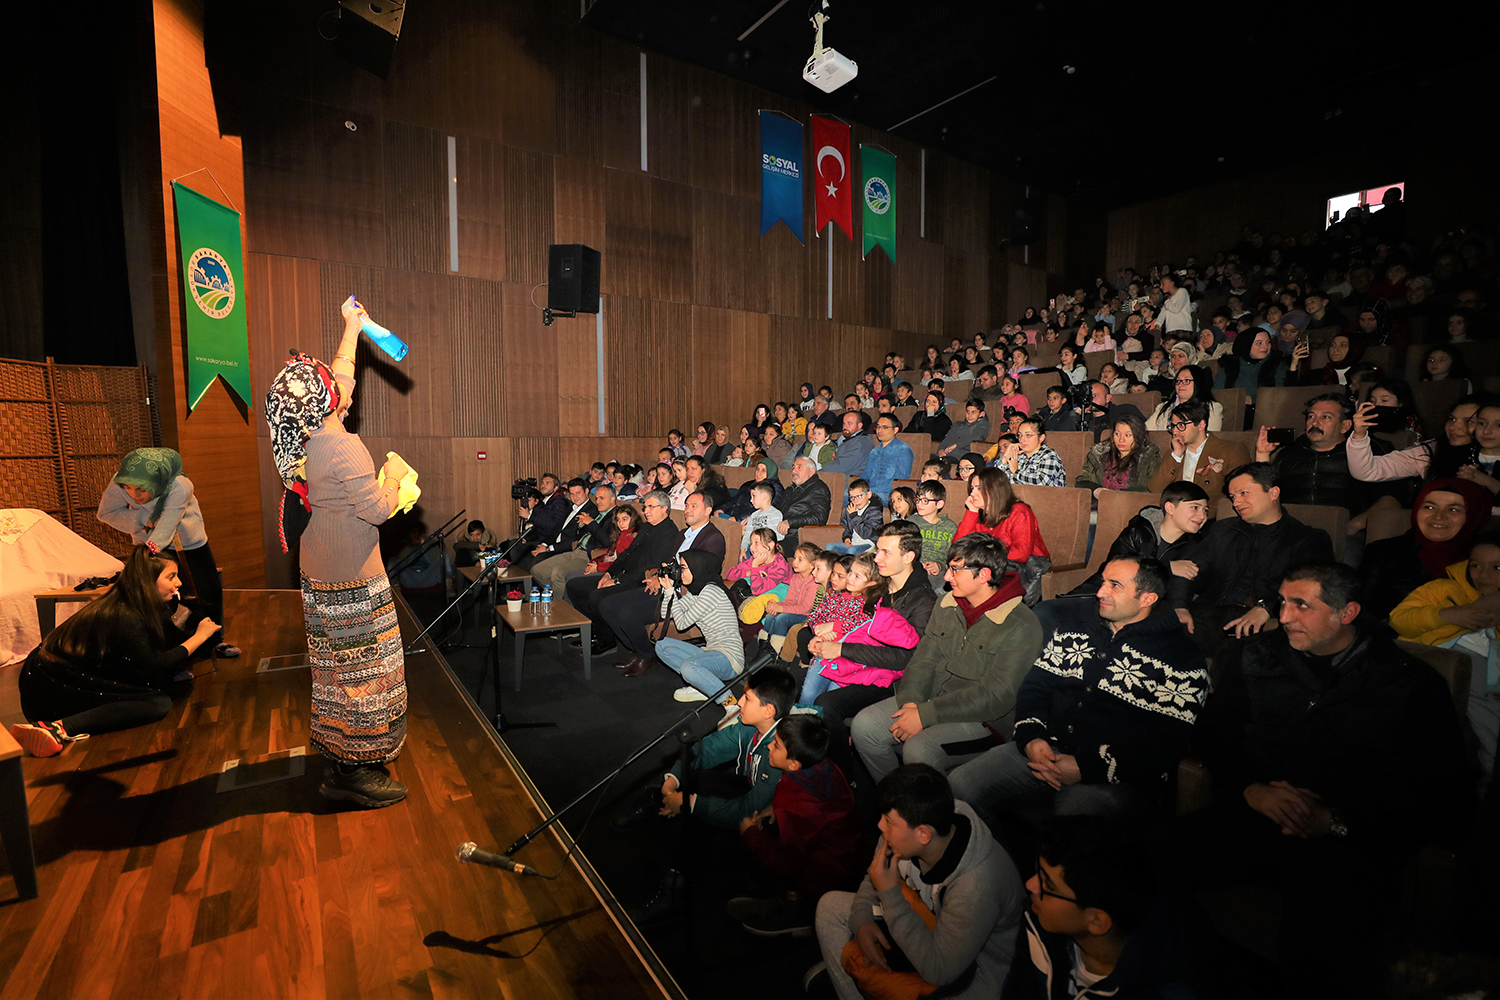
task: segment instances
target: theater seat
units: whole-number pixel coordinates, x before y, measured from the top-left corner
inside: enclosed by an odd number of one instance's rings
[[[1110,548],[1128,523],[1145,507],[1160,504],[1160,494],[1105,490],[1100,496],[1097,514],[1095,538],[1085,567],[1081,569],[1053,571],[1042,578],[1043,598],[1047,600],[1066,593],[1086,580],[1101,567]]]
[[[1256,411],[1254,419],[1255,426],[1249,429],[1258,431],[1261,426],[1292,428],[1300,435],[1306,426],[1305,409],[1310,399],[1328,392],[1339,392],[1342,386],[1312,386],[1262,387],[1258,393]]]
[[[1412,526],[1411,509],[1380,507],[1371,510],[1367,515],[1366,528],[1366,541],[1369,543],[1405,534]]]
[[[821,548],[825,548],[830,545],[842,542],[843,529],[838,525],[826,525],[824,526],[804,526],[798,530],[798,536],[799,544],[808,543],[817,545]]]
[[[1320,505],[1285,504],[1282,509],[1304,524],[1321,529],[1330,536],[1335,560],[1342,558],[1348,535],[1349,512],[1344,508]],[[1226,497],[1219,501],[1216,511],[1216,517],[1222,519],[1237,517],[1231,501]]]
[[[1042,536],[1051,554],[1053,573],[1085,567],[1087,560],[1087,549],[1092,501],[1092,491],[1080,488],[1015,485],[1013,489],[1017,498],[1028,504],[1036,516]]]

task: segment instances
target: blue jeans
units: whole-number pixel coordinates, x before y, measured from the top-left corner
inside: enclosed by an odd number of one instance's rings
[[[761,622],[763,630],[772,636],[786,636],[793,626],[806,621],[807,615],[782,612],[767,614],[763,617]]]
[[[675,638],[664,638],[656,643],[655,653],[667,666],[680,674],[686,683],[711,697],[725,682],[739,675],[725,654],[707,650]]]
[[[799,704],[808,705],[812,704],[818,696],[830,690],[841,686],[820,673],[825,661],[820,658],[815,658],[808,669],[802,690],[798,700]]]
[[[861,553],[873,547],[867,544],[859,545],[841,542],[831,544],[825,547],[825,550],[839,555],[856,554]]]

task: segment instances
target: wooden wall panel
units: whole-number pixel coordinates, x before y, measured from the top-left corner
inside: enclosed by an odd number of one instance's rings
[[[1012,322],[1021,315],[1028,306],[1041,307],[1047,300],[1046,272],[1038,268],[1011,264],[1006,267],[1006,276],[1008,315],[1007,322]]]
[[[519,437],[511,439],[511,466],[516,478],[537,478],[546,473],[561,476],[559,439],[555,436],[542,437]],[[508,498],[508,489],[504,496]]]
[[[640,173],[640,110],[639,49],[612,38],[604,38],[600,45],[599,73],[602,90],[601,94],[603,166]]]
[[[602,252],[605,247],[606,231],[606,170],[600,165],[559,156],[553,159],[554,211],[554,242],[561,244],[581,243]]]
[[[911,237],[898,237],[897,246],[895,309],[895,324],[898,328],[933,335],[941,334],[943,328],[943,285],[944,249],[941,245]]]
[[[602,83],[602,53],[605,36],[588,28],[568,27],[559,48],[551,53],[556,91],[554,135],[556,154],[602,166],[604,155],[604,124],[605,95]]]
[[[845,322],[862,323],[869,321],[865,292],[867,269],[866,262],[860,259],[861,244],[851,241],[835,224],[830,234],[826,226],[822,235],[813,239],[811,248],[819,262],[819,298],[824,304],[824,311],[819,314],[826,317],[828,245],[826,241],[832,240],[833,298],[833,319]]]
[[[690,183],[695,187],[758,200],[760,179],[757,156],[744,154],[759,149],[757,110],[762,105],[756,99],[758,92],[737,84],[726,77],[696,68],[692,110],[693,135],[697,137],[713,137],[714,141],[693,141],[688,144],[691,160]]]
[[[651,182],[648,176],[636,170],[606,170],[604,263],[601,272],[601,289],[606,294],[644,299],[649,297],[653,283]]]
[[[459,274],[498,281],[507,280],[506,199],[507,159],[504,146],[490,140],[469,136],[455,137],[459,252]]]
[[[822,274],[821,265],[815,253],[798,240],[783,223],[779,223],[757,238],[757,248],[765,263],[769,310],[772,314],[809,317],[820,317],[826,315],[826,286],[818,285],[818,279]],[[804,235],[813,243],[811,204],[809,199]],[[757,212],[756,230],[759,225]]]
[[[950,161],[947,157],[930,151],[926,158],[926,182],[925,199],[913,198],[909,203],[913,222],[917,224],[910,232],[921,232],[923,239],[940,244],[949,243],[945,238],[948,197],[948,173]],[[921,211],[922,200],[925,200],[925,219]]]
[[[693,192],[689,186],[655,178],[651,183],[652,271],[651,297],[663,300],[687,303],[692,300],[694,247],[693,238]]]
[[[553,243],[554,210],[553,157],[543,154],[506,145],[505,150],[504,219],[506,250],[507,280],[529,285],[547,281],[547,247]]]
[[[516,504],[510,500],[510,484],[522,474],[514,467],[511,440],[503,437],[457,437],[443,443],[446,447],[452,479],[451,495],[448,499],[455,505],[449,515],[466,508],[465,521],[480,519],[502,540],[511,536],[517,525]],[[526,476],[537,476],[541,470],[524,472]],[[484,461],[477,458],[481,451],[486,455]]]
[[[759,200],[698,188],[693,188],[693,304],[761,312],[767,312],[766,261],[758,249]]]
[[[504,398],[501,422],[509,436],[534,435],[556,435],[558,431],[558,395],[559,361],[557,343],[551,328],[542,326],[542,311],[531,302],[531,286],[506,283],[503,287],[502,353],[505,377],[510,381]]]
[[[453,436],[455,412],[472,404],[455,396],[451,342],[452,279],[445,275],[388,269],[384,275],[382,312],[371,314],[414,347],[400,364],[391,361],[383,352],[373,351],[361,374],[361,389],[368,393],[373,387],[387,399],[383,423],[371,426],[368,432],[425,437]]]
[[[247,244],[261,252],[383,266],[386,262],[383,122],[367,114],[283,97],[269,96],[247,104],[248,123],[244,150]],[[345,121],[356,124],[353,132],[346,127]]]
[[[556,342],[557,359],[558,433],[563,436],[596,434],[598,430],[598,394],[596,316],[581,313],[577,318],[557,318],[549,329]]]
[[[895,266],[883,252],[870,254],[859,265],[863,270],[864,309],[863,314],[864,320],[871,325],[892,328],[895,324]],[[854,246],[856,258],[862,240]],[[856,238],[861,236],[856,228]]]
[[[607,430],[610,435],[638,436],[664,433],[668,426],[685,422],[687,415],[687,396],[682,390],[689,376],[691,357],[691,309],[688,305],[611,295],[606,306],[606,374],[610,382],[607,395]]]
[[[449,296],[451,300],[450,332],[449,336],[452,392],[452,433],[462,437],[499,437],[505,426],[504,414],[508,413],[507,396],[511,386],[504,348],[503,319],[504,286],[498,282],[456,277],[449,279]]]
[[[388,267],[447,274],[449,269],[447,153],[445,136],[435,130],[398,122],[387,122],[385,132],[385,230]]]
[[[323,344],[320,269],[319,261],[246,252],[245,259],[249,306],[251,383],[258,391],[255,399],[249,401],[253,421],[259,436],[269,437],[269,429],[265,422],[262,396],[266,388],[283,367],[292,349],[309,351],[320,350]]]
[[[677,425],[691,438],[690,426],[706,419],[736,427],[748,421],[757,405],[775,403],[780,388],[772,382],[769,349],[769,319],[765,314],[700,307],[694,307],[691,314],[692,334],[691,361],[688,378],[690,385],[688,419]]]
[[[559,439],[559,474],[566,477],[585,475],[588,468],[596,461],[606,462],[615,461],[644,465],[655,462],[657,453],[665,443],[665,434],[647,437],[563,437]],[[691,435],[690,428],[683,428],[684,432]]]
[[[647,53],[648,135],[649,172],[654,177],[677,183],[689,183],[691,172],[691,147],[695,144],[693,132],[694,118],[693,99],[698,92],[695,67],[656,53]]]
[[[991,325],[988,318],[988,291],[989,269],[986,255],[949,248],[945,250],[943,284],[943,332],[945,337],[959,336],[967,342],[975,332],[987,331]]]

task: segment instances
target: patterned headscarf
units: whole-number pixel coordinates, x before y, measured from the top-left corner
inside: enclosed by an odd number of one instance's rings
[[[153,521],[159,520],[176,477],[181,473],[183,466],[181,455],[173,449],[153,447],[136,449],[125,455],[113,481],[118,484],[140,488],[152,494],[156,501],[151,517]]]
[[[265,398],[265,417],[270,428],[273,454],[279,473],[287,492],[296,494],[300,500],[301,512],[310,511],[305,472],[307,439],[340,404],[341,390],[331,370],[325,363],[293,349],[289,362],[273,380]],[[283,551],[290,551],[286,521],[287,505],[285,493],[282,498],[280,523]],[[291,541],[295,542],[306,522],[305,516],[294,522]]]

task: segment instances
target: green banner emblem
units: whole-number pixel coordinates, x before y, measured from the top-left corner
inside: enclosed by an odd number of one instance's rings
[[[863,223],[863,244],[862,259],[867,256],[873,247],[880,247],[893,263],[896,255],[896,235],[894,194],[896,175],[896,163],[894,154],[863,144],[860,146],[863,177],[861,192]]]
[[[226,383],[248,406],[252,402],[239,213],[174,181],[174,200],[178,229],[186,323],[188,409],[195,409],[217,376],[222,376]]]

